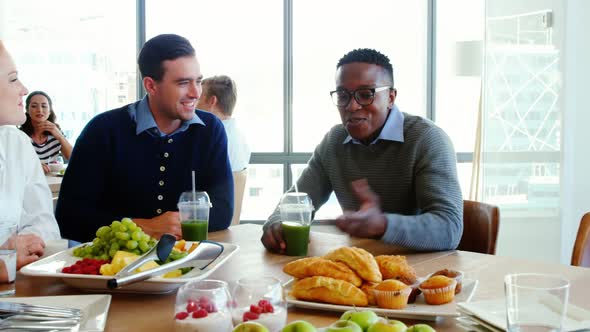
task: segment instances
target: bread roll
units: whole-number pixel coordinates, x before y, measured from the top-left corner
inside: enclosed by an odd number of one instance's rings
[[[332,261],[321,257],[308,257],[293,261],[285,265],[283,269],[285,273],[297,278],[301,279],[316,276],[323,276],[346,281],[358,287],[363,283],[360,277],[344,263]]]
[[[324,257],[330,260],[342,262],[345,264],[358,274],[363,280],[374,282],[382,282],[382,276],[377,263],[372,254],[363,249],[354,247],[342,247],[328,253]]]
[[[381,273],[384,280],[389,279],[395,279],[401,281],[407,285],[411,285],[415,283],[417,278],[416,272],[414,268],[408,264],[405,256],[391,255],[381,255],[375,257]]]
[[[292,296],[300,300],[319,302],[334,304],[356,306],[367,306],[368,302],[366,294],[361,290],[350,283],[345,281],[321,276],[317,276],[298,280],[293,286],[291,292]]]

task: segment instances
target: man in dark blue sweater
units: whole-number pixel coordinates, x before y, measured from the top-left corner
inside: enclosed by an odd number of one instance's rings
[[[180,193],[192,189],[192,171],[196,171],[196,188],[209,194],[213,206],[210,212],[209,231],[225,230],[230,224],[233,212],[233,180],[227,152],[227,140],[223,125],[213,114],[194,109],[202,91],[201,84],[202,76],[195,52],[189,41],[181,36],[167,34],[157,36],[146,42],[139,55],[138,62],[147,96],[135,103],[97,115],[87,125],[77,140],[61,188],[56,213],[62,234],[66,238],[81,241],[91,241],[98,227],[129,216],[149,235],[158,238],[166,232],[181,237],[181,232],[177,204]]]

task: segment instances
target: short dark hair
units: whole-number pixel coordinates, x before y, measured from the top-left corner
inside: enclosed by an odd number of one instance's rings
[[[339,68],[344,65],[357,62],[373,64],[377,65],[381,67],[385,70],[389,77],[388,77],[391,81],[391,86],[394,87],[393,68],[388,57],[376,50],[367,48],[362,48],[358,49],[354,49],[346,54],[338,61],[337,68]]]
[[[237,91],[235,82],[229,77],[225,75],[220,75],[204,79],[202,82],[204,93],[208,99],[212,96],[216,97],[220,106],[222,113],[228,116],[232,115],[237,99]]]
[[[32,91],[27,97],[25,101],[25,108],[26,120],[19,128],[29,136],[32,136],[34,130],[29,112],[29,108],[31,101],[32,97],[37,95],[41,95],[47,98],[50,114],[47,120],[53,123],[61,130],[59,126],[56,122],[56,115],[53,109],[52,100],[46,92],[40,91]]]
[[[195,51],[188,39],[178,35],[172,34],[162,34],[152,38],[145,43],[142,48],[138,57],[138,64],[142,77],[142,78],[149,77],[157,81],[161,80],[164,74],[164,70],[162,63],[167,60],[173,60],[181,57],[190,56],[195,56]]]

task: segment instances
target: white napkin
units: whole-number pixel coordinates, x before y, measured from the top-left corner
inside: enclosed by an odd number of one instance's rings
[[[478,320],[484,323],[501,330],[506,330],[506,319],[505,298],[499,299],[458,303],[459,312],[467,316],[473,320]],[[579,307],[572,304],[568,304],[567,311],[567,315],[564,322],[564,331],[573,331],[586,328],[590,328],[590,311]],[[538,312],[539,320],[547,315],[556,314],[553,308],[554,304],[551,299],[547,299],[547,301],[543,301],[547,310]]]

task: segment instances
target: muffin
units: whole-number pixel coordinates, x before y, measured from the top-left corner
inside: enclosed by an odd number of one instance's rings
[[[407,285],[400,281],[394,279],[390,279],[382,282],[377,285],[373,290],[373,294],[378,307],[382,308],[391,309],[401,309],[405,308],[408,302],[408,298],[412,289],[411,287]]]
[[[453,301],[455,293],[455,289],[457,282],[456,280],[442,275],[437,275],[429,278],[425,281],[420,284],[419,288],[424,295],[425,300],[427,304],[436,305],[445,304]]]
[[[432,276],[441,275],[457,280],[457,284],[455,290],[455,294],[459,294],[461,292],[462,288],[462,283],[464,272],[455,270],[447,269],[437,271],[430,275]]]

